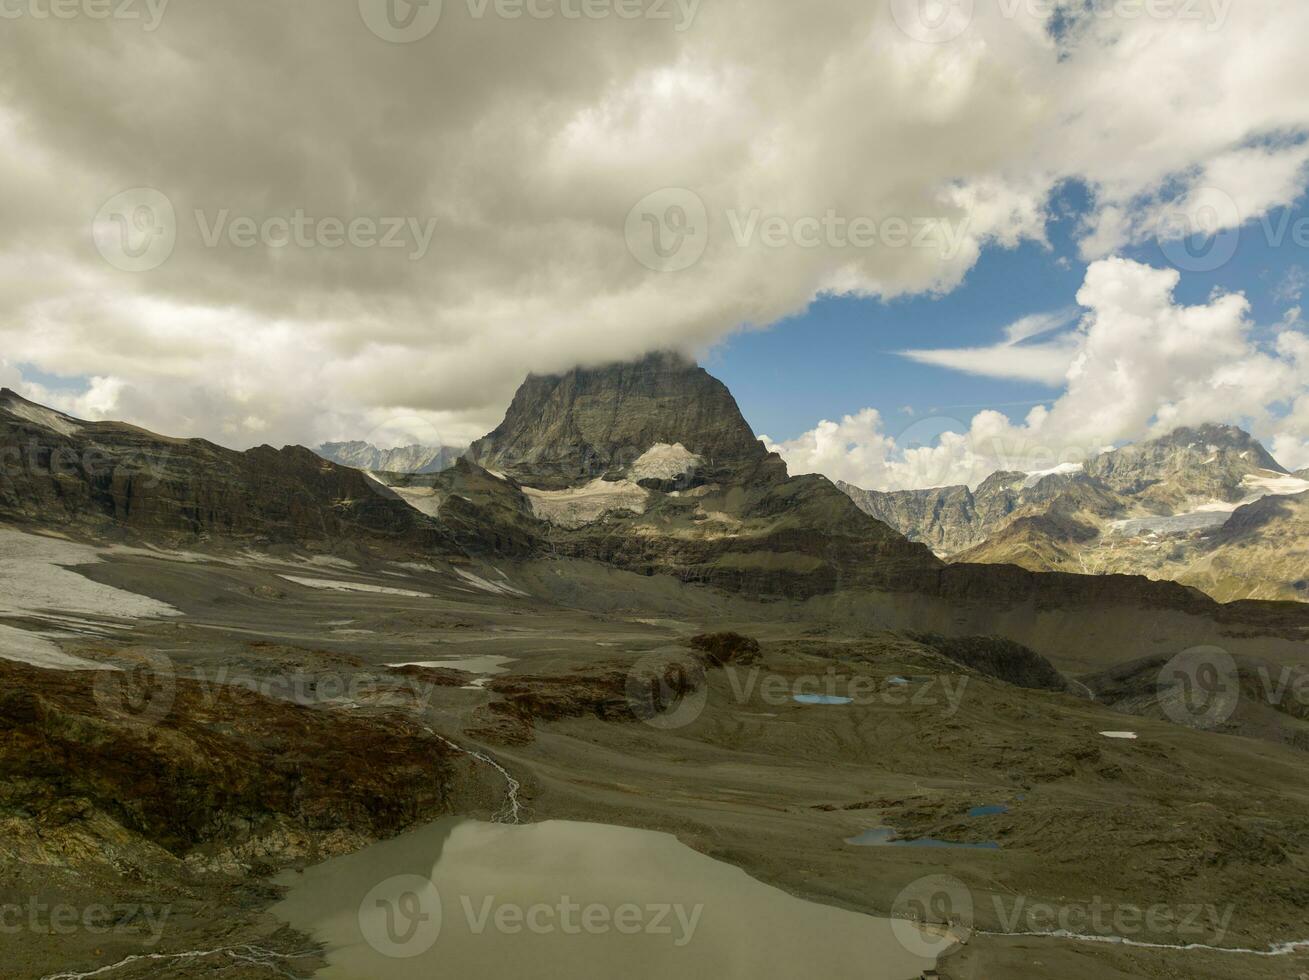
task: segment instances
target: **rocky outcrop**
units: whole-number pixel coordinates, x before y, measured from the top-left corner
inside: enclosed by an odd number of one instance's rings
[[[936,634],[910,634],[913,640],[935,650],[951,660],[970,668],[986,676],[1020,687],[1039,690],[1064,691],[1070,688],[1069,683],[1049,661],[1027,647],[1002,637],[990,636],[949,637]]]
[[[699,653],[708,667],[721,667],[729,665],[749,665],[757,662],[762,654],[759,642],[753,638],[730,631],[695,635],[689,642],[691,647]]]
[[[168,678],[169,709],[159,718],[117,711],[105,691],[123,675],[52,671],[0,659],[0,815],[18,815],[42,832],[46,846],[57,850],[62,838],[74,839],[95,814],[184,858],[199,849],[235,853],[267,851],[259,842],[300,840],[305,851],[358,846],[451,810],[469,799],[460,780],[471,780],[470,762],[414,721],[391,716],[318,710],[262,696],[237,685],[209,687],[182,677]]]

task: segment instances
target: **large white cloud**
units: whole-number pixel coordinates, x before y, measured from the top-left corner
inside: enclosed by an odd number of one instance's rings
[[[64,406],[239,445],[385,433],[464,442],[493,425],[522,374],[673,346],[698,350],[745,324],[766,325],[830,291],[885,296],[956,288],[983,249],[1043,238],[1049,193],[1065,178],[1085,181],[1095,197],[1084,249],[1091,258],[1151,235],[1163,212],[1203,210],[1215,183],[1248,221],[1302,188],[1309,66],[1299,48],[1309,29],[1309,6],[1294,0],[1242,0],[1207,20],[1129,15],[1051,21],[1050,4],[982,0],[958,37],[930,44],[904,18],[921,4],[838,0],[814,6],[779,0],[660,4],[669,18],[497,16],[497,6],[446,0],[439,24],[413,44],[390,44],[371,33],[356,3],[173,0],[152,32],[139,21],[37,18],[26,3],[0,34],[0,132],[9,150],[0,164],[0,341],[9,360],[47,373],[96,378],[95,389]],[[151,271],[125,271],[99,252],[125,232],[136,245],[157,225],[119,201],[91,235],[92,218],[120,191],[141,186],[163,193],[177,216],[171,257]],[[352,220],[407,218],[393,250],[365,232],[335,246]],[[680,272],[655,272],[640,262],[654,245],[654,220],[675,260],[704,254]],[[659,199],[628,221],[635,204],[665,186],[694,191]],[[299,215],[316,221],[296,245],[285,223]],[[564,12],[559,0],[540,0],[533,10]]]
[[[772,445],[796,472],[818,472],[871,489],[900,489],[957,484],[975,485],[995,470],[1041,470],[1083,460],[1113,444],[1161,435],[1177,427],[1224,420],[1247,424],[1292,470],[1309,464],[1309,335],[1299,328],[1283,328],[1270,343],[1258,342],[1246,298],[1238,294],[1215,295],[1204,305],[1186,307],[1174,300],[1180,273],[1118,258],[1093,262],[1077,298],[1086,311],[1072,344],[1062,394],[1049,405],[1034,408],[1020,425],[995,411],[981,412],[970,420],[936,421],[938,440],[919,423],[907,433],[887,433],[882,419],[871,409],[835,423],[827,421],[794,440]],[[999,365],[990,373],[1010,377],[1013,373]],[[985,364],[970,369],[985,374]]]

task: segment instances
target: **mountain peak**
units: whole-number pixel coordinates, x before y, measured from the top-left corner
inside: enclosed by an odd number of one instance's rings
[[[599,477],[625,476],[632,465],[656,447],[678,447],[701,459],[706,474],[757,465],[770,456],[748,425],[728,389],[691,360],[676,352],[658,351],[632,361],[577,367],[561,374],[528,376],[517,392],[500,426],[471,446],[468,457],[485,468],[510,475],[523,484],[546,489],[576,486]]]

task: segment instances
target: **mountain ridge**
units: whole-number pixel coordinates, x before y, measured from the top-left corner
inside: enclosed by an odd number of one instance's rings
[[[454,465],[455,461],[467,451],[465,447],[430,446],[415,444],[383,449],[362,440],[324,442],[314,451],[324,458],[342,465],[373,472],[400,473],[429,473],[440,472]]]
[[[927,540],[938,554],[953,562],[1016,564],[1034,571],[1070,571],[1087,574],[1122,573],[1169,578],[1202,588],[1222,601],[1241,598],[1309,600],[1301,574],[1258,539],[1261,533],[1300,556],[1309,536],[1300,541],[1298,509],[1255,508],[1254,513],[1272,515],[1260,525],[1242,511],[1263,499],[1309,491],[1309,482],[1289,473],[1250,434],[1232,425],[1211,424],[1177,429],[1161,437],[1108,452],[1087,461],[1078,472],[996,473],[974,491],[961,487],[887,493],[841,485],[858,506],[916,540]]]

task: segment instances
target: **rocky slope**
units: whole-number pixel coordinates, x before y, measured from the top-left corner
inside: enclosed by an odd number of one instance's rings
[[[313,544],[352,540],[413,552],[448,545],[441,527],[356,470],[326,461],[303,447],[260,447],[240,453],[203,440],[169,438],[123,423],[80,421],[27,401],[6,388],[0,392],[0,520],[60,525],[115,526],[146,534],[204,536]]]
[[[431,473],[440,472],[451,467],[466,449],[441,446],[425,446],[416,444],[383,450],[369,443],[361,441],[323,443],[315,452],[322,457],[342,465],[374,472],[395,473]]]
[[[935,489],[887,492],[865,490],[840,480],[836,485],[851,498],[861,510],[891,526],[913,540],[925,543],[941,556],[953,554],[983,542],[989,531],[1018,507],[1026,474],[999,472],[991,476],[974,491],[966,486],[952,486]]]
[[[1104,454],[1084,464],[1045,474],[996,473],[975,491],[962,487],[895,493],[868,492],[848,485],[841,486],[862,509],[954,561],[1018,565],[1036,571],[1070,571],[1085,574],[1139,574],[1175,580],[1204,589],[1218,599],[1307,599],[1305,555],[1309,544],[1294,494],[1309,491],[1309,482],[1287,472],[1249,434],[1230,426],[1211,425],[1175,431],[1164,437]]]

